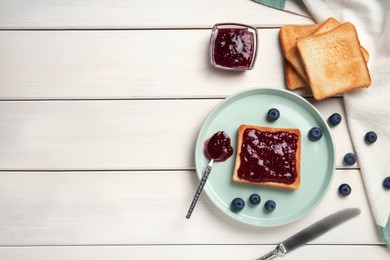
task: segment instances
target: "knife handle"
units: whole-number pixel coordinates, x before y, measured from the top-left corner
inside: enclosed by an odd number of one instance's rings
[[[273,258],[277,256],[282,253],[282,254],[286,254],[287,252],[287,250],[285,248],[283,243],[280,243],[274,250],[255,260],[268,260]]]
[[[272,259],[278,255],[279,253],[279,247],[276,248],[272,251],[259,258],[255,259],[258,260],[267,260]]]

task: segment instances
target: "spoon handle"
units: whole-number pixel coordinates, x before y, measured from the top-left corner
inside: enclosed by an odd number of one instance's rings
[[[210,173],[212,169],[212,164],[213,166],[214,159],[212,159],[205,170],[202,178],[197,190],[193,199],[190,207],[187,213],[186,218],[188,219],[190,218],[193,211],[198,200],[206,182]]]

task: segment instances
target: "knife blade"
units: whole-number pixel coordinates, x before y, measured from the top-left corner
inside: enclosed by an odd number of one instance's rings
[[[318,221],[299,232],[290,237],[282,242],[272,251],[261,257],[255,260],[266,260],[271,259],[275,257],[280,254],[286,254],[291,251],[322,235],[337,226],[357,216],[361,213],[361,210],[357,208],[348,208],[330,215]]]

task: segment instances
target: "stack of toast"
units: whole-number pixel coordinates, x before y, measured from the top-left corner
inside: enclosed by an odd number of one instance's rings
[[[333,18],[329,18],[323,24],[301,25],[286,25],[281,27],[280,34],[280,40],[285,60],[285,77],[287,88],[290,90],[307,87],[311,88],[313,95],[316,100],[321,100],[356,88],[367,87],[371,84],[371,79],[367,65],[369,54],[360,44],[356,30],[352,23],[347,22],[342,24]]]

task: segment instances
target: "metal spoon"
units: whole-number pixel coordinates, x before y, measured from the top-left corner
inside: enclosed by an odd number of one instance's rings
[[[213,166],[214,159],[211,159],[205,170],[202,178],[191,204],[186,216],[187,220],[188,219],[190,218],[193,211],[201,193],[207,180],[210,173],[212,169],[212,164]]]
[[[219,162],[224,161],[230,157],[233,153],[233,149],[231,145],[231,140],[227,133],[223,131],[219,131],[213,135],[206,143],[206,151],[207,155],[211,160],[207,166],[204,172],[203,176],[187,213],[186,218],[189,219],[193,211],[201,193],[204,187],[210,173],[211,173],[212,167],[214,162]]]

